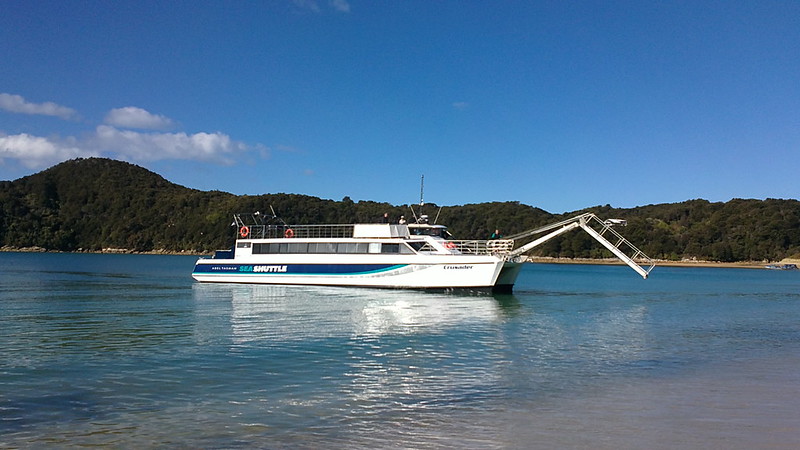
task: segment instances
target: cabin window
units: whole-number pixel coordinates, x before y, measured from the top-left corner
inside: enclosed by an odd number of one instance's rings
[[[346,254],[367,253],[369,249],[369,243],[339,243],[337,249],[337,253],[342,254]]]
[[[445,230],[442,228],[431,228],[428,234],[435,237],[440,237],[445,238]]]
[[[307,253],[322,254],[352,254],[375,253],[388,253],[381,249],[381,244],[377,243],[332,243],[328,242],[306,243],[292,243],[265,243],[253,244],[253,254],[303,254]],[[397,249],[400,244],[382,244],[387,245],[394,246],[395,250],[388,252],[393,253],[397,253],[401,251]]]
[[[317,253],[326,254],[335,253],[336,245],[337,244],[331,243],[321,242],[323,243],[308,243],[308,253]]]
[[[249,248],[251,247],[251,243],[249,242],[237,242],[236,247],[239,248]]]
[[[408,242],[407,245],[408,245],[416,252],[420,251],[425,245],[425,242],[419,241],[415,241],[413,242]]]
[[[398,244],[390,244],[384,243],[383,245],[382,243],[381,253],[399,253],[400,251],[400,245]]]
[[[430,235],[430,236],[446,238],[447,233],[446,228],[432,227],[409,227],[410,234],[415,235]]]
[[[308,244],[306,243],[289,243],[288,246],[287,253],[307,253],[308,251]]]

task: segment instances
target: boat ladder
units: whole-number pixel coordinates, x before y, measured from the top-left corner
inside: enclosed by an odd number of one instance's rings
[[[566,232],[580,227],[622,261],[646,279],[651,271],[655,266],[655,262],[614,229],[613,226],[624,223],[624,221],[614,220],[602,220],[592,213],[586,213],[563,221],[528,231],[509,237],[509,239],[518,239],[528,237],[547,232],[549,233],[528,243],[508,253],[507,257],[511,258],[521,255],[542,244]]]

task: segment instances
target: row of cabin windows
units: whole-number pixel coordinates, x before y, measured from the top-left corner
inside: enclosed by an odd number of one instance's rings
[[[305,254],[309,253],[318,254],[364,254],[368,253],[401,254],[413,254],[414,252],[406,244],[392,243],[336,243],[322,242],[320,243],[253,243],[252,248],[252,254]]]

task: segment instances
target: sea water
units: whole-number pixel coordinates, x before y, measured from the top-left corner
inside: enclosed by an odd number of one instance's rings
[[[624,266],[526,264],[512,295],[482,295],[370,289],[212,284],[194,283],[189,276],[195,258],[176,256],[0,253],[0,448],[33,447],[335,448],[796,448],[800,444],[800,273],[788,271],[657,267],[646,281]]]

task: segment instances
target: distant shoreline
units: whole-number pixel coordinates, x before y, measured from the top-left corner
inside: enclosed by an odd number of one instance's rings
[[[181,251],[156,250],[144,252],[118,248],[108,248],[98,251],[79,250],[72,252],[66,252],[49,250],[39,247],[15,247],[5,246],[0,248],[0,252],[43,253],[80,253],[103,254],[128,254],[151,255],[200,256],[209,256],[213,252]],[[654,260],[656,266],[669,267],[699,267],[734,268],[763,269],[766,265],[779,263],[784,264],[789,263],[800,264],[800,260],[794,259],[785,259],[781,261],[750,261],[728,262],[697,260],[672,261],[668,260]],[[625,263],[613,258],[601,259],[579,258],[533,257],[528,257],[527,262],[533,263],[593,265],[621,265]]]
[[[68,251],[50,250],[35,246],[31,247],[18,247],[4,246],[0,248],[0,252],[35,253],[74,253],[97,254],[129,254],[150,255],[201,256],[214,254],[211,252],[199,252],[191,250],[179,251],[172,251],[163,249],[159,250],[145,251],[136,251],[128,249],[114,248],[107,248],[99,251],[78,249],[74,251]]]
[[[703,267],[763,269],[766,265],[775,263],[777,262],[757,261],[723,262],[715,261],[693,260],[672,261],[668,260],[654,260],[655,266],[668,267]],[[536,263],[565,264],[607,265],[624,265],[622,261],[615,259],[563,258],[539,257],[529,257],[527,262]],[[783,260],[790,262],[793,260]]]

